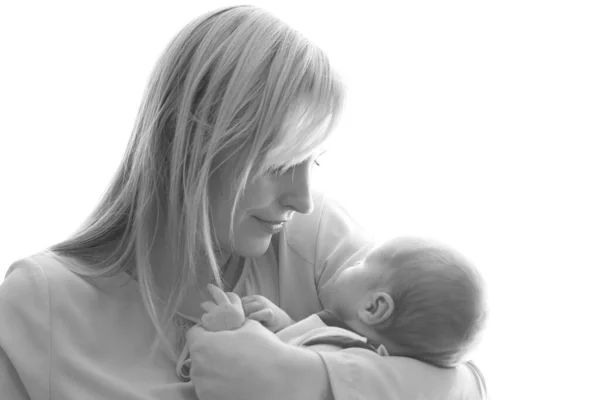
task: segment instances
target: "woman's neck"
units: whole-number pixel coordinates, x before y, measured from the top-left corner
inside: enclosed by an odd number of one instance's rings
[[[165,301],[169,297],[169,292],[176,284],[178,271],[182,268],[181,261],[177,261],[183,258],[179,256],[173,257],[174,251],[168,244],[169,242],[159,235],[154,243],[150,253],[150,263],[158,291]],[[212,300],[212,298],[206,289],[207,285],[213,281],[213,275],[209,266],[209,262],[207,258],[202,258],[196,268],[196,279],[186,281],[184,289],[185,293],[181,305],[177,310],[183,314],[194,318],[198,318],[203,314],[203,310],[200,306],[200,302]],[[228,281],[231,280],[231,276],[240,277],[234,273],[236,268],[232,264],[239,264],[228,262],[232,257],[228,254],[217,252],[215,255],[223,273],[228,275]],[[230,287],[226,290],[232,290],[233,286]],[[230,272],[227,270],[233,268]]]

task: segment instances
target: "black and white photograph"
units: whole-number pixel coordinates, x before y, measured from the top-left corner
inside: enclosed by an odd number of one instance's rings
[[[0,400],[496,400],[599,399],[600,226],[600,6],[597,1],[423,1],[259,0],[252,2],[171,0],[41,1],[4,1],[0,6],[0,179]]]

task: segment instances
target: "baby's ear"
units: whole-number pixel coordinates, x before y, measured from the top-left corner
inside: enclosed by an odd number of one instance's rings
[[[369,325],[376,325],[385,321],[392,315],[395,306],[393,298],[389,293],[380,291],[371,293],[365,297],[364,303],[358,313],[359,320],[363,323]]]

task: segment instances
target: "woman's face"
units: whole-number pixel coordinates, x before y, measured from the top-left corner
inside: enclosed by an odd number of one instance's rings
[[[311,160],[298,165],[282,174],[267,173],[248,182],[236,208],[233,223],[233,247],[230,238],[231,212],[233,205],[235,194],[231,183],[233,178],[226,169],[222,172],[215,175],[211,201],[212,216],[216,234],[221,250],[230,253],[234,252],[244,257],[256,257],[265,253],[271,241],[272,236],[282,230],[295,212],[306,214],[310,213],[314,207],[311,195],[310,178],[313,161]]]

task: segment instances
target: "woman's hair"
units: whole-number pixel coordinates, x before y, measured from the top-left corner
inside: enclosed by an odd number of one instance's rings
[[[232,185],[235,195],[232,217],[247,182],[271,169],[284,170],[309,159],[329,135],[341,110],[344,91],[325,54],[297,32],[265,11],[251,6],[237,6],[211,12],[190,23],[175,37],[159,60],[150,78],[126,152],[117,172],[100,202],[84,224],[71,237],[49,249],[56,254],[75,258],[83,264],[75,272],[90,277],[110,276],[124,271],[137,278],[144,302],[161,339],[166,343],[165,328],[172,320],[184,294],[185,283],[197,277],[196,266],[208,263],[213,279],[221,286],[221,276],[215,253],[218,249],[211,219],[209,181],[214,173],[224,165],[233,172]],[[172,264],[165,267],[177,269],[176,280],[170,289],[165,309],[158,318],[154,293],[156,288],[150,260],[150,253],[158,228],[168,240]]]
[[[398,238],[385,244],[378,249],[378,260],[388,266],[390,272],[381,278],[389,288],[395,305],[392,315],[378,326],[374,327],[381,336],[390,340],[401,349],[400,355],[414,358],[441,367],[449,368],[458,364],[476,341],[483,327],[487,314],[484,297],[484,283],[482,277],[472,264],[454,250],[441,244],[427,239],[417,238]]]

